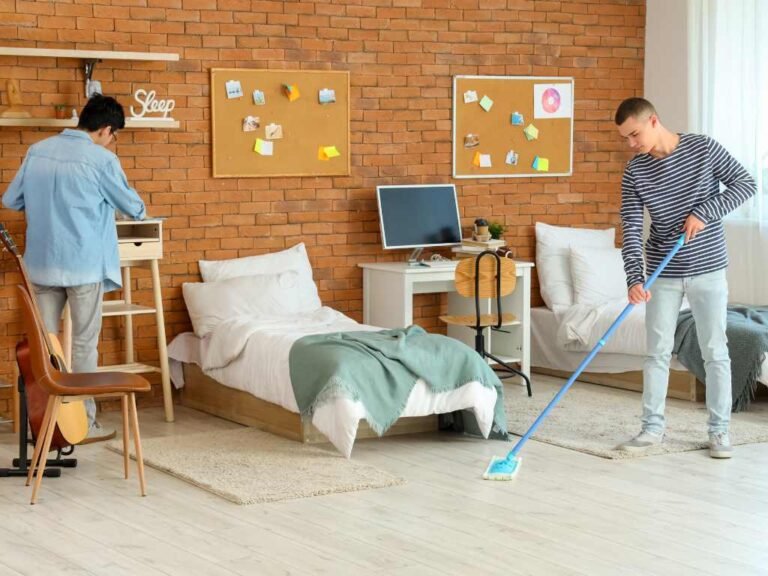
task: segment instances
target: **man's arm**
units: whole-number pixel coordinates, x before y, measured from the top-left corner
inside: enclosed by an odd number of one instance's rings
[[[620,214],[622,223],[623,237],[622,253],[628,288],[644,282],[645,278],[643,262],[642,236],[643,226],[643,204],[636,192],[634,180],[631,170],[626,168],[622,181],[622,204]]]
[[[756,193],[756,182],[743,166],[737,161],[715,140],[707,138],[707,149],[715,178],[726,186],[725,190],[716,194],[701,204],[695,207],[691,213],[705,224],[710,222],[719,220],[742,204]]]
[[[23,189],[24,174],[26,170],[27,158],[25,157],[20,168],[14,177],[3,196],[2,201],[3,205],[7,208],[18,211],[23,211],[25,208]]]
[[[106,166],[102,172],[101,193],[106,200],[110,205],[124,214],[136,220],[143,220],[146,216],[146,211],[144,203],[135,190],[129,186],[126,175],[115,156]]]

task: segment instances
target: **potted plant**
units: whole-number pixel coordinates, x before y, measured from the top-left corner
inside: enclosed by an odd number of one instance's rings
[[[66,116],[67,110],[67,106],[63,104],[58,104],[54,106],[55,112],[55,118],[58,119],[65,119],[68,117]]]
[[[490,234],[492,239],[501,239],[502,236],[506,228],[504,225],[499,222],[491,222],[488,226],[488,230]]]

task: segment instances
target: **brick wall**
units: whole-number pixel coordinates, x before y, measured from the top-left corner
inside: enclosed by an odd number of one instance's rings
[[[177,101],[173,115],[182,122],[179,130],[122,130],[116,150],[130,181],[146,201],[150,215],[166,217],[166,255],[161,265],[168,337],[190,328],[179,288],[184,281],[199,281],[197,260],[243,256],[286,247],[302,240],[307,244],[323,302],[361,320],[361,272],[355,265],[363,260],[394,258],[380,249],[374,191],[375,184],[451,181],[451,76],[458,74],[575,76],[574,176],[567,178],[457,180],[465,228],[479,215],[506,223],[506,238],[521,258],[533,258],[535,221],[578,226],[608,226],[617,224],[620,174],[626,155],[610,118],[620,100],[642,91],[645,5],[644,0],[546,1],[500,0],[347,0],[343,1],[160,0],[26,1],[0,0],[0,45],[51,48],[179,52],[180,62],[102,62],[94,73],[106,92],[129,105],[134,89],[149,86]],[[351,109],[352,171],[350,177],[211,179],[209,76],[210,67],[290,68],[349,70],[351,74]],[[78,61],[64,59],[0,57],[0,78],[19,78],[25,104],[35,116],[53,117],[53,103],[83,106],[83,74]],[[14,346],[21,330],[12,288],[19,279],[7,254],[0,265],[0,380],[13,380]],[[0,192],[5,190],[29,145],[54,133],[48,130],[0,127]],[[138,360],[156,359],[154,322],[142,317],[136,319]],[[120,324],[108,318],[101,345],[102,362],[118,362],[122,345]],[[439,296],[419,296],[414,309],[425,325],[439,330],[435,315],[444,304]],[[21,241],[25,225],[20,215],[3,209],[0,218]],[[136,301],[152,302],[148,274],[135,273]],[[0,389],[0,413],[7,405]]]

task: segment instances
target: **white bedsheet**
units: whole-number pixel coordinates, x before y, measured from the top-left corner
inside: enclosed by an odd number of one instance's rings
[[[202,367],[206,374],[224,385],[245,391],[295,413],[299,412],[291,384],[288,357],[293,342],[306,335],[346,331],[380,330],[380,328],[360,324],[333,309],[323,307],[314,314],[291,317],[251,320],[242,318],[224,323],[205,338],[198,338],[192,333],[179,334],[169,345],[168,351],[171,368],[171,378],[177,387],[183,386],[181,363],[194,363]],[[401,416],[421,416],[449,412],[462,409],[473,409],[483,436],[490,434],[497,392],[474,381],[449,392],[434,394],[422,380],[418,379]],[[315,410],[312,422],[347,458],[351,454],[359,421],[367,415],[361,402],[343,398],[337,398]]]

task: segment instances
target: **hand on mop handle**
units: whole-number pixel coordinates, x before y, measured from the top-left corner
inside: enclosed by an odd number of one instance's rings
[[[482,477],[488,480],[510,480],[516,475],[520,467],[521,460],[518,455],[524,445],[553,408],[559,401],[608,340],[630,312],[636,304],[629,303],[620,314],[571,376],[505,458],[493,457]],[[664,269],[684,244],[687,236],[683,233],[670,251],[654,272],[643,285],[643,289],[647,291],[653,284]]]

